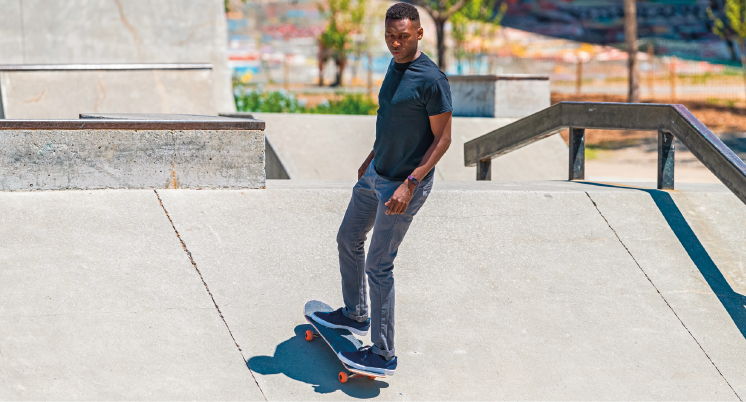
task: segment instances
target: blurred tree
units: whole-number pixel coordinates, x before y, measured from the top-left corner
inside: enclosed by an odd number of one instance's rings
[[[337,65],[336,80],[331,86],[342,86],[342,75],[346,66],[348,55],[354,50],[352,45],[354,36],[365,32],[363,25],[369,0],[326,0],[318,3],[319,11],[327,17],[327,26],[320,36],[318,57],[319,65],[319,85],[324,86],[323,75],[324,65],[329,58],[333,59]]]
[[[446,59],[445,24],[451,17],[468,3],[475,0],[409,0],[413,4],[419,6],[425,9],[432,18],[435,24],[436,30],[438,57],[438,67],[445,72],[447,68]],[[489,10],[489,15],[493,15],[493,10]]]
[[[451,34],[455,44],[454,55],[457,60],[457,65],[460,69],[464,57],[468,55],[474,56],[477,53],[486,53],[484,34],[491,36],[499,25],[507,10],[507,3],[501,3],[498,13],[493,13],[499,0],[471,0],[450,18],[452,29]],[[473,41],[479,41],[479,46],[477,50],[470,49],[468,44]],[[474,34],[469,33],[470,25],[474,30]]]
[[[639,75],[637,65],[638,40],[636,13],[636,0],[624,0],[624,11],[625,21],[624,23],[626,48],[628,53],[628,103],[639,103]]]
[[[744,79],[744,85],[746,91],[746,50],[744,44],[744,40],[746,37],[746,0],[726,0],[724,10],[727,23],[713,13],[712,9],[708,7],[707,12],[709,16],[713,21],[713,33],[717,34],[723,39],[728,41],[732,40],[736,42],[739,50],[742,70]]]

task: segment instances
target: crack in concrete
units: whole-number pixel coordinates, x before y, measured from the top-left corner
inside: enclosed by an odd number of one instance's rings
[[[257,380],[253,372],[248,365],[248,361],[244,355],[242,350],[238,344],[225,318],[220,309],[203,276],[186,245],[184,241],[181,237],[165,207],[156,189],[153,190],[160,204],[176,235],[195,270],[198,274],[220,317],[226,327],[246,366],[265,400],[267,402],[267,398]]]
[[[633,260],[637,266],[678,320],[710,362],[738,399],[739,401],[743,401],[735,390],[724,376],[720,370],[707,353],[702,346],[675,311],[654,283],[629,250],[613,227],[612,227],[588,192],[585,192],[587,196],[597,211],[623,247]]]
[[[124,13],[123,7],[120,0],[113,0],[116,4],[120,17],[120,19],[125,26],[131,34],[133,38],[135,44],[138,61],[142,61],[141,48],[141,43],[135,27],[131,24],[127,18]]]

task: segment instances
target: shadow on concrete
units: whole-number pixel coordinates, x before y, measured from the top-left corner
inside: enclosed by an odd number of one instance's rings
[[[304,335],[306,330],[312,329],[312,325],[299,325],[294,328],[295,336],[277,345],[274,356],[254,356],[249,359],[247,365],[254,372],[264,375],[282,374],[294,380],[310,384],[313,386],[315,392],[325,394],[340,390],[351,397],[363,399],[378,397],[381,388],[388,388],[388,384],[379,380],[371,380],[367,378],[352,378],[343,384],[338,381],[338,373],[345,370],[343,365],[323,339],[317,338],[310,342],[305,340]]]
[[[739,294],[733,290],[700,241],[673,200],[669,193],[659,190],[586,182],[586,184],[604,187],[634,189],[646,192],[650,195],[672,230],[710,287],[726,310],[744,338],[746,338],[746,296]]]

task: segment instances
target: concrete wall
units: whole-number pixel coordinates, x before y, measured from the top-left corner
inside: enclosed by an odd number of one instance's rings
[[[266,122],[265,134],[268,142],[276,154],[282,168],[277,170],[291,179],[329,180],[355,180],[359,166],[372,149],[375,138],[375,116],[252,113],[254,117]],[[492,180],[499,181],[567,180],[568,148],[560,136],[556,135],[492,160]],[[436,167],[436,179],[441,180],[461,180],[472,181],[476,179],[476,167],[463,167],[463,143],[514,121],[514,119],[468,118],[454,118],[452,126],[452,145]],[[268,166],[267,175],[269,179],[286,178],[276,175]]]
[[[104,113],[108,112],[129,113],[170,113],[214,115],[218,112],[212,93],[212,72],[208,69],[196,70],[150,70],[128,71],[107,70],[91,71],[0,71],[0,114],[0,118],[15,119],[76,119],[80,113]]]
[[[265,184],[264,163],[264,138],[261,130],[124,130],[117,129],[72,130],[0,130],[0,191],[11,191],[122,188],[263,188]]]
[[[547,76],[511,75],[493,75],[489,76],[448,76],[452,92],[454,116],[471,117],[519,118],[532,114],[550,106],[550,83]]]
[[[129,63],[211,63],[214,67],[212,82],[213,105],[220,111],[235,111],[227,60],[227,31],[223,0],[190,1],[186,0],[75,0],[57,1],[35,0],[0,0],[0,64]]]

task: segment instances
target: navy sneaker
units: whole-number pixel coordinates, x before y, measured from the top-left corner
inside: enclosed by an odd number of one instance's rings
[[[358,349],[358,351],[352,352],[339,352],[338,356],[344,363],[354,368],[369,372],[383,374],[389,376],[394,375],[397,364],[397,359],[395,356],[392,360],[388,361],[380,355],[373,353],[370,346],[366,346]]]
[[[367,335],[370,325],[370,319],[364,322],[359,322],[345,316],[342,311],[344,307],[331,312],[316,312],[312,314],[312,318],[318,323],[328,328],[341,329],[345,329],[357,335],[363,336]]]

